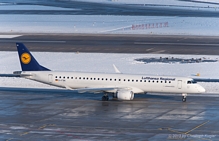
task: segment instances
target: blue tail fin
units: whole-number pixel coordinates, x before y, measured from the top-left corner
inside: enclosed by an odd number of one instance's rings
[[[29,51],[25,46],[23,43],[16,43],[17,48],[19,57],[22,70],[23,71],[50,71],[50,70],[40,65],[35,59]]]

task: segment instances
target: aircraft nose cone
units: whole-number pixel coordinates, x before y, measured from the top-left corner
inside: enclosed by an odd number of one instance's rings
[[[206,90],[202,87],[200,85],[199,91],[202,93],[206,92]]]

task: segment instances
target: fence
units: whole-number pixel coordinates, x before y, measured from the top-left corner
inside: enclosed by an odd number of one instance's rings
[[[152,23],[142,24],[132,25],[132,28],[130,29],[135,30],[142,30],[156,28],[163,28],[168,27],[168,22],[165,22],[161,23]]]

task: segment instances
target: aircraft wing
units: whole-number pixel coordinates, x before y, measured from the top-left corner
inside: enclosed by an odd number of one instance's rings
[[[79,93],[83,93],[88,92],[95,93],[110,92],[117,92],[115,91],[123,89],[128,90],[132,88],[124,87],[121,88],[117,87],[102,87],[100,88],[88,88],[74,89],[75,90],[79,92]]]

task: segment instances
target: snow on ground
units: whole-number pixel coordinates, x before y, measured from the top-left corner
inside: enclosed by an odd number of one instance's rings
[[[10,5],[12,4],[5,5],[1,5],[0,3],[0,9],[3,10],[80,10],[78,9],[68,8],[64,8],[56,7],[48,6],[32,5],[16,5],[14,4]]]
[[[206,7],[210,7],[214,8],[211,10],[214,10],[215,8],[219,8],[219,1],[217,0],[199,0],[187,1],[171,0],[75,0],[78,1],[94,2],[97,3],[103,3],[120,4],[136,4],[151,5],[174,6],[180,6],[185,8],[188,7],[199,7],[201,8]],[[208,2],[206,3],[198,3],[200,2]],[[170,6],[169,8],[171,8]]]
[[[194,78],[197,73],[200,73],[200,78],[215,78],[219,79],[219,72],[218,74],[219,66],[219,62],[207,63],[177,64],[152,63],[146,64],[140,63],[133,60],[137,58],[148,57],[164,57],[193,58],[202,58],[202,57],[214,59],[218,59],[218,56],[196,55],[176,55],[154,54],[120,54],[112,53],[108,54],[102,53],[59,53],[37,52],[33,52],[33,54],[40,64],[55,71],[70,71],[93,72],[99,72],[114,73],[114,70],[112,64],[115,64],[121,72],[125,73],[138,74],[164,75],[179,76],[186,76]],[[21,70],[18,58],[17,52],[0,52],[0,62],[1,66],[0,73],[10,73]],[[28,80],[20,78],[6,78],[2,77],[0,80],[0,87],[20,87],[43,88],[54,88],[54,87]],[[207,91],[213,93],[219,92],[219,83],[200,83],[205,87]]]
[[[0,15],[0,33],[20,34],[25,33],[102,33],[111,34],[109,33],[118,34],[140,34],[179,35],[196,35],[219,36],[219,22],[218,18],[178,17],[151,16],[130,16],[94,15],[61,15],[63,16],[55,15],[6,15]]]
[[[20,34],[25,33],[103,33],[110,34],[108,33],[119,34],[152,34],[175,35],[206,35],[219,36],[219,22],[218,18],[198,17],[183,17],[151,16],[125,16],[103,15],[37,15],[15,14],[11,14],[4,15],[0,15],[0,33]],[[101,2],[133,4],[141,4],[147,2],[147,4],[152,4],[151,6],[155,6],[153,4],[164,5],[173,5],[175,4],[181,6],[180,8],[187,8],[192,9],[198,12],[198,11],[202,9],[214,10],[219,10],[219,5],[211,5],[204,3],[189,2],[174,0],[146,0],[148,1],[142,0],[86,0],[92,2]],[[18,5],[15,3],[0,3],[0,9],[3,10],[81,10],[79,9],[65,8],[57,7],[34,5]],[[202,7],[192,7],[194,5],[198,5]],[[176,8],[174,5],[170,7]]]
[[[5,38],[3,39],[7,38],[5,39],[9,38],[13,38],[18,37],[23,35],[0,35],[0,38]]]
[[[208,3],[212,2],[210,3],[215,3],[219,4],[219,0],[194,0],[192,1],[203,2],[210,2]]]

